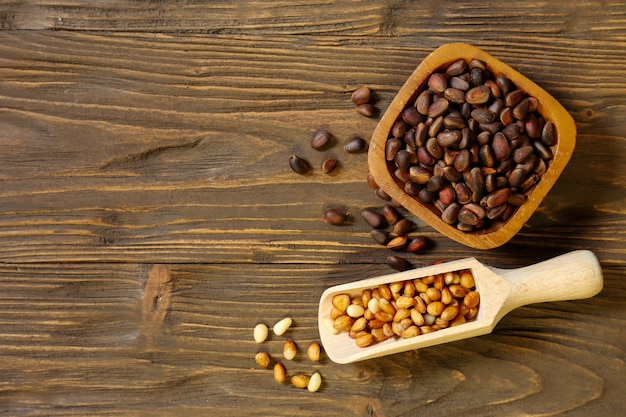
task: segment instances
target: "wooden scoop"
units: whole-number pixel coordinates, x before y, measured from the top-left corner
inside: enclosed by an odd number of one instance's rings
[[[591,251],[581,250],[571,252],[537,264],[517,269],[500,269],[486,266],[472,258],[454,261],[336,286],[327,289],[321,296],[318,317],[320,337],[326,353],[331,360],[337,363],[348,363],[383,356],[490,333],[502,317],[515,308],[534,303],[580,299],[595,296],[603,287],[603,278],[601,268],[596,257]],[[360,296],[363,290],[375,288],[381,284],[418,278],[470,268],[473,274],[477,290],[480,294],[480,303],[478,315],[474,321],[406,339],[390,339],[362,348],[357,346],[347,333],[333,334],[324,324],[324,319],[328,317],[332,307],[332,297],[337,294],[347,294],[351,296]]]

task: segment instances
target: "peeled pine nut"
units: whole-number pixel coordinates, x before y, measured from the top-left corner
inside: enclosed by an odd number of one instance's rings
[[[295,344],[293,340],[287,340],[284,345],[283,348],[283,357],[287,360],[293,360],[295,357],[297,353],[297,349]]]
[[[318,362],[320,359],[321,353],[321,349],[320,345],[316,342],[312,342],[309,346],[307,350],[307,355],[310,360],[314,362]]]
[[[302,374],[298,374],[293,376],[292,375],[291,381],[292,385],[298,388],[303,388],[301,389],[307,388],[310,380],[310,376]]]
[[[322,380],[321,376],[318,372],[314,372],[311,376],[307,385],[307,387],[308,391],[313,392],[314,392],[318,391],[321,386]]]
[[[273,326],[273,330],[274,334],[278,335],[282,335],[288,330],[292,323],[292,319],[288,317],[279,321]]]
[[[253,333],[254,339],[256,343],[261,343],[265,341],[267,339],[268,335],[268,327],[264,324],[260,323],[255,326]]]
[[[330,315],[324,318],[324,326],[332,335],[347,331],[358,347],[364,347],[392,338],[410,338],[474,320],[478,315],[480,299],[471,270],[460,270],[403,281],[382,284],[377,287],[364,290],[360,295],[336,294],[333,298],[333,306]]]
[[[271,359],[270,355],[266,352],[260,352],[255,355],[255,361],[260,367],[265,368],[269,368],[271,363]]]
[[[273,371],[273,375],[276,382],[281,384],[285,382],[286,380],[286,370],[283,364],[279,362],[277,362],[274,366]]]

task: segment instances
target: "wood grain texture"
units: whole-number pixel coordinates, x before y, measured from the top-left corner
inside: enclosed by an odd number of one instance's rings
[[[605,268],[606,289],[594,299],[571,302],[548,303],[519,308],[505,317],[490,335],[349,365],[336,365],[325,359],[316,365],[303,356],[307,345],[318,338],[316,318],[317,302],[325,287],[385,272],[387,267],[356,265],[309,265],[295,268],[291,265],[260,265],[250,269],[229,265],[197,265],[71,264],[50,265],[40,263],[1,266],[0,333],[2,337],[0,407],[11,415],[160,415],[201,414],[214,409],[229,415],[299,415],[302,410],[319,407],[328,415],[400,415],[422,413],[439,416],[460,413],[479,415],[592,414],[620,415],[623,385],[626,312],[623,302],[626,293],[620,269]],[[313,394],[273,382],[271,371],[258,368],[252,359],[258,350],[267,351],[280,361],[283,341],[290,338],[296,341],[300,352],[295,361],[284,361],[289,373],[320,371],[325,378],[321,392]],[[282,337],[274,336],[259,346],[252,340],[252,329],[258,321],[271,325],[286,315],[294,319],[293,327]],[[153,303],[158,292],[161,304]]]
[[[267,49],[260,55],[256,41],[186,37],[182,38],[0,31],[3,42],[1,140],[4,150],[0,169],[3,191],[0,240],[6,249],[0,256],[5,260],[99,260],[105,252],[109,260],[159,262],[165,257],[178,262],[213,261],[264,261],[281,258],[311,262],[320,254],[307,250],[312,245],[326,247],[352,240],[338,252],[361,253],[361,247],[372,243],[357,213],[364,206],[381,204],[365,185],[366,155],[347,155],[340,146],[354,134],[369,138],[377,121],[358,116],[349,102],[350,91],[367,82],[378,94],[378,107],[384,110],[419,58],[409,58],[410,50],[317,46],[297,51],[277,39],[266,41]],[[624,234],[624,225],[601,214],[622,210],[623,197],[621,161],[626,157],[626,149],[617,120],[622,120],[623,103],[613,102],[613,88],[625,90],[623,78],[605,76],[615,87],[602,89],[586,78],[543,79],[541,72],[527,73],[572,111],[579,127],[577,150],[565,173],[528,225],[535,224],[541,212],[579,211],[580,203],[594,212],[595,232],[603,230]],[[310,137],[317,128],[326,126],[338,138],[329,152],[339,158],[341,166],[336,175],[326,176],[318,172],[322,154],[309,148]],[[323,208],[330,204],[343,204],[356,215],[352,226],[336,231],[319,221]],[[397,73],[354,74],[352,68],[376,51],[378,65],[394,68]],[[309,159],[316,169],[306,177],[294,175],[286,161],[292,152]],[[565,236],[572,224],[569,218],[542,226],[543,242]],[[602,252],[618,242],[609,236],[591,248]],[[571,63],[554,60],[550,71],[568,73]],[[594,52],[597,61],[612,63],[616,59],[607,51]],[[193,52],[180,52],[180,44],[186,41]],[[317,68],[304,78],[308,64]],[[276,250],[290,244],[288,255]],[[518,57],[533,54],[528,46]],[[437,237],[445,247],[452,244]],[[570,100],[570,90],[578,91]],[[584,60],[587,50],[577,57]]]
[[[626,3],[618,1],[523,2],[263,1],[18,1],[0,2],[0,412],[1,416],[182,415],[301,415],[305,414],[373,416],[448,415],[504,416],[621,416],[624,410],[626,262],[626,175],[622,166],[626,158]],[[375,105],[382,113],[421,60],[437,46],[454,41],[470,42],[510,65],[551,93],[573,115],[578,131],[576,151],[560,179],[520,233],[502,248],[479,252],[450,241],[416,219],[418,230],[435,243],[425,254],[409,256],[415,266],[472,256],[493,267],[521,267],[576,249],[591,249],[600,259],[605,276],[605,290],[590,300],[537,304],[511,312],[489,336],[341,367],[325,359],[318,366],[302,358],[288,365],[288,372],[320,370],[325,381],[316,395],[273,383],[270,371],[256,369],[252,356],[261,348],[279,356],[282,337],[257,346],[251,338],[254,325],[292,315],[295,327],[288,333],[301,347],[318,338],[316,316],[318,297],[328,286],[391,272],[385,263],[390,252],[374,243],[359,211],[384,204],[366,184],[366,154],[345,154],[342,143],[355,134],[369,139],[379,119],[359,117],[349,99],[352,90],[363,84],[375,91]],[[347,225],[335,228],[320,220],[328,205],[343,205],[352,217]],[[323,153],[308,146],[313,132],[322,126],[332,132],[336,141]],[[293,152],[308,159],[315,169],[304,177],[291,172],[287,159]],[[326,154],[338,157],[340,168],[331,175],[320,174],[319,164]]]

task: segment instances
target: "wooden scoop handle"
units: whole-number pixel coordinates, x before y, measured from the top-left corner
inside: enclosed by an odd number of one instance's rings
[[[518,307],[534,303],[581,299],[591,297],[600,292],[603,286],[603,277],[601,268],[598,260],[592,252],[587,250],[578,250],[532,265],[518,269],[504,270],[495,270],[501,277],[508,281],[511,287],[511,292],[505,303],[504,310],[508,312]]]

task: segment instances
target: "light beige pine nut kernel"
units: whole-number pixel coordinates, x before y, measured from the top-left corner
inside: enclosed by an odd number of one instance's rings
[[[284,343],[283,348],[283,357],[287,360],[293,360],[296,356],[297,352],[297,348],[294,341],[292,340],[288,340]]]
[[[334,328],[333,323],[334,325],[334,319],[330,317],[325,317],[323,320],[323,326],[326,331],[331,334],[335,335],[339,334],[342,330]]]
[[[309,344],[307,351],[307,355],[310,360],[314,362],[318,362],[320,360],[321,356],[321,348],[318,342],[313,342]]]
[[[357,318],[363,316],[364,312],[364,310],[363,306],[355,304],[351,304],[351,305],[347,307],[346,312],[349,316],[353,318]]]
[[[278,335],[282,335],[289,329],[292,324],[292,319],[288,317],[279,321],[273,326],[273,330],[274,334]]]
[[[253,336],[256,343],[260,343],[264,342],[267,338],[269,333],[268,327],[264,324],[260,323],[255,326],[255,327],[253,331]]]
[[[369,310],[374,314],[380,311],[381,309],[379,302],[376,298],[372,298],[368,303],[368,310]]]
[[[314,372],[311,376],[307,385],[307,387],[308,391],[313,392],[314,392],[318,391],[321,386],[322,382],[322,380],[321,376],[318,372]]]

